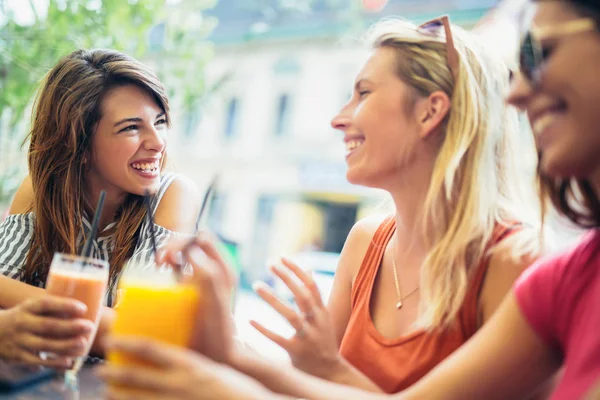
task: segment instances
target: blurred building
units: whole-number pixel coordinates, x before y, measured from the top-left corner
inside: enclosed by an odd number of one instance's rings
[[[209,80],[223,83],[219,90],[194,113],[176,116],[170,146],[176,169],[191,177],[203,188],[216,172],[220,175],[220,189],[212,204],[209,219],[210,226],[225,238],[241,244],[241,261],[249,278],[254,279],[262,275],[269,260],[276,256],[310,250],[339,253],[350,228],[361,215],[378,208],[384,198],[382,193],[350,185],[345,178],[345,151],[341,133],[333,130],[328,123],[350,96],[355,75],[365,58],[366,52],[355,39],[366,26],[384,16],[397,15],[421,22],[442,14],[449,14],[453,22],[470,28],[497,2],[492,0],[461,0],[447,1],[392,0],[379,12],[367,13],[359,2],[314,0],[311,7],[303,8],[304,1],[258,1],[220,0],[215,8],[207,13],[217,17],[220,23],[210,38],[216,44],[216,56],[208,69]]]

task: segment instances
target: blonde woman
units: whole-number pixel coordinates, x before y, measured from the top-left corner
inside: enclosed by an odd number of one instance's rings
[[[252,323],[257,329],[288,352],[296,368],[325,379],[370,390],[396,393],[412,385],[468,340],[490,318],[517,277],[539,255],[539,231],[523,225],[540,226],[536,222],[526,220],[540,213],[531,211],[536,199],[526,193],[521,160],[535,155],[534,148],[520,143],[515,112],[504,105],[509,83],[509,69],[474,38],[459,28],[451,27],[446,16],[417,27],[406,21],[384,21],[372,29],[373,52],[355,80],[353,96],[331,123],[334,128],[343,132],[347,150],[347,179],[354,184],[383,189],[390,193],[397,212],[385,218],[369,218],[359,221],[351,231],[341,255],[328,306],[324,307],[314,281],[288,259],[272,271],[292,289],[300,312],[279,301],[264,285],[257,288],[258,294],[291,323],[297,333],[291,338],[284,338],[256,322]],[[294,273],[304,285],[291,278]]]

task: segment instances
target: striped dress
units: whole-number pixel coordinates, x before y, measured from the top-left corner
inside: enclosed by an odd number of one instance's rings
[[[35,214],[31,213],[10,215],[0,224],[0,274],[13,279],[22,280],[26,258],[29,250],[33,234],[35,219]],[[148,222],[145,218],[142,224],[139,237],[129,265],[144,266],[152,265],[153,261],[152,246]],[[114,245],[112,236],[103,236],[102,233],[107,231],[114,227],[114,221],[104,229],[92,243],[92,257],[108,261]],[[164,194],[171,183],[177,178],[177,174],[167,173],[161,177],[161,183],[159,189],[151,201],[152,212],[155,213]],[[158,246],[164,245],[169,238],[178,234],[168,230],[154,223],[153,227]],[[106,292],[105,305],[111,305],[114,294],[115,288]],[[86,236],[91,229],[91,222],[83,215],[83,226]],[[37,286],[44,287],[45,282],[36,282]],[[80,244],[84,236],[82,232],[79,239]]]

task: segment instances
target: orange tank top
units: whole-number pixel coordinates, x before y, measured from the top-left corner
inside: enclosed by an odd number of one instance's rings
[[[478,330],[478,300],[487,269],[489,259],[484,259],[472,276],[466,296],[458,315],[457,325],[450,329],[427,332],[421,330],[412,332],[400,337],[391,339],[385,337],[378,332],[373,323],[370,312],[370,301],[376,276],[382,261],[385,249],[395,230],[395,217],[389,216],[377,229],[360,267],[351,292],[351,315],[339,351],[345,359],[367,376],[383,390],[388,393],[397,393],[409,387],[425,375],[444,359],[468,340]],[[495,233],[493,241],[498,242],[514,229],[505,227]]]

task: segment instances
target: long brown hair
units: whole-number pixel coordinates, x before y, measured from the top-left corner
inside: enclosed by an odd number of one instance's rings
[[[93,50],[78,50],[60,60],[56,66],[49,71],[43,81],[35,102],[31,130],[28,137],[30,141],[28,156],[29,169],[34,192],[32,210],[35,217],[34,232],[21,279],[30,284],[39,285],[45,282],[54,251],[76,254],[82,242],[83,228],[82,215],[91,211],[86,191],[85,181],[91,158],[91,138],[102,115],[102,101],[107,92],[114,88],[126,85],[135,85],[148,92],[165,112],[167,124],[170,124],[168,99],[164,89],[157,77],[145,66],[136,60],[122,53],[111,50],[97,49]],[[110,259],[110,286],[113,287],[125,261],[132,256],[145,214],[142,196],[129,194],[117,213],[113,236],[114,246]],[[166,156],[162,158],[161,171],[164,166]]]

